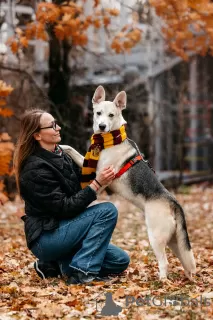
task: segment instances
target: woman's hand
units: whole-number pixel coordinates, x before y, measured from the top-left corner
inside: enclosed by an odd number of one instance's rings
[[[102,187],[107,185],[113,181],[115,174],[115,170],[113,165],[109,165],[111,166],[105,168],[101,171],[100,171],[96,177],[96,179],[91,182],[90,187],[96,191],[96,192]]]
[[[113,165],[109,165],[111,166],[105,168],[100,172],[99,173],[96,177],[96,179],[101,186],[104,186],[109,184],[114,178],[115,174],[115,170]]]

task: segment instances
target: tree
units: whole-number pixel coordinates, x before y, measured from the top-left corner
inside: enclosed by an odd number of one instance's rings
[[[81,135],[84,129],[83,117],[81,112],[71,100],[70,95],[69,85],[72,74],[69,62],[70,53],[76,46],[86,48],[88,40],[88,30],[91,25],[98,30],[102,25],[109,34],[109,28],[113,18],[119,15],[119,10],[112,8],[103,8],[100,3],[100,0],[91,0],[91,5],[93,4],[93,11],[92,15],[88,15],[85,10],[85,5],[81,6],[78,1],[73,1],[53,0],[52,3],[42,2],[38,4],[35,21],[27,25],[25,31],[18,28],[15,31],[15,36],[9,39],[8,43],[13,53],[19,55],[19,52],[28,46],[29,40],[36,39],[41,39],[49,42],[49,71],[48,78],[49,86],[48,95],[50,102],[50,112],[59,119],[64,127],[62,131],[62,135],[63,143],[69,143],[81,151],[83,151],[73,138],[76,136],[76,130],[78,130],[78,135]],[[118,53],[129,51],[141,40],[141,31],[131,25],[126,26],[112,38],[111,49]],[[80,118],[83,127],[76,127],[76,123],[78,123]],[[83,3],[85,3],[90,0],[84,0]]]
[[[13,143],[10,141],[11,139],[9,135],[5,132],[0,132],[0,176],[10,175],[12,172],[10,166],[12,158],[14,147]],[[5,107],[6,103],[6,97],[13,91],[12,87],[1,80],[0,81],[0,116],[3,117],[8,117],[12,116],[13,113],[9,108]],[[6,195],[3,193],[4,187],[3,181],[0,180],[0,203],[4,203],[7,199]]]
[[[189,53],[196,53],[204,56],[208,53],[213,54],[213,4],[211,0],[181,0],[183,1],[175,0],[150,0],[150,4],[155,8],[157,15],[161,17],[163,21],[162,31],[168,46],[173,52],[180,56],[185,60],[189,60]]]

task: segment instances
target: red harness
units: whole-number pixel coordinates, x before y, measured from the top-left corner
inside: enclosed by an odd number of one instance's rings
[[[136,163],[144,159],[143,158],[141,155],[140,155],[136,156],[136,157],[132,159],[120,169],[117,173],[114,178],[115,179],[119,177],[123,174],[131,167]]]

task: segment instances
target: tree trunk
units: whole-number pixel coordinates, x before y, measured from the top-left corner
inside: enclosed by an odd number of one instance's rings
[[[58,119],[62,128],[61,132],[62,142],[60,143],[72,145],[75,148],[81,152],[84,152],[85,150],[86,141],[81,142],[84,135],[84,123],[83,110],[77,103],[73,103],[71,97],[71,91],[69,87],[71,72],[69,65],[69,55],[72,47],[67,39],[62,41],[57,39],[54,32],[54,26],[51,26],[48,31],[50,39],[49,42],[49,89],[48,94],[49,98],[52,103],[50,109],[51,114]],[[62,3],[64,1],[58,0],[54,0],[53,3],[58,4]]]
[[[198,147],[197,149],[198,128],[198,112],[197,108],[198,108],[197,104],[198,98],[198,93],[197,72],[198,58],[195,56],[191,58],[190,64],[189,87],[190,109],[190,136],[191,140],[190,151],[190,156],[189,167],[191,171],[197,171],[198,169],[197,155]]]

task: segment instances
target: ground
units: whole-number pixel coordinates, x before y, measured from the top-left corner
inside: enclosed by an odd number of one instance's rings
[[[169,281],[165,283],[158,280],[158,271],[156,259],[149,244],[143,215],[136,207],[124,200],[115,196],[104,197],[116,205],[119,211],[119,219],[113,235],[112,242],[127,251],[131,258],[131,263],[126,273],[119,277],[114,277],[109,283],[99,282],[88,285],[76,286],[72,285],[67,286],[62,279],[50,279],[42,280],[38,277],[33,268],[34,257],[26,247],[22,221],[18,216],[23,209],[23,205],[18,198],[13,202],[8,202],[0,208],[0,238],[1,242],[0,271],[1,296],[0,301],[0,320],[19,319],[65,319],[129,319],[137,320],[148,319],[213,319],[213,313],[213,189],[202,185],[190,187],[182,187],[176,195],[185,210],[188,230],[197,265],[197,273],[192,282],[185,278],[183,270],[179,262],[168,249],[167,252],[169,264]],[[107,292],[111,294],[115,303],[123,308],[117,316],[105,316],[100,314],[105,302]]]

